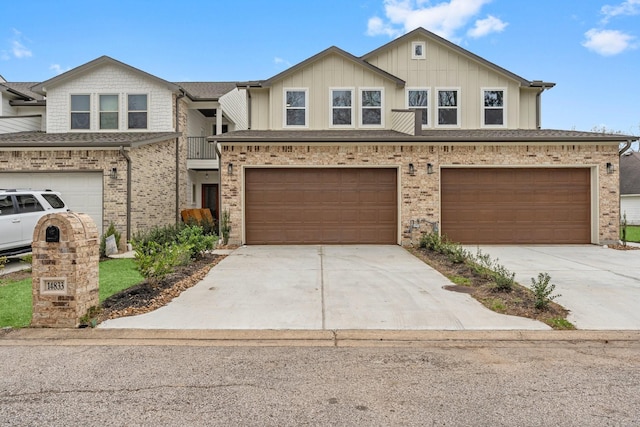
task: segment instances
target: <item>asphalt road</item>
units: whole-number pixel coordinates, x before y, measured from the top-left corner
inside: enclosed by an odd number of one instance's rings
[[[195,339],[182,344],[144,341],[133,345],[100,345],[93,341],[72,345],[46,344],[38,341],[8,344],[0,342],[0,426],[136,425],[223,426],[240,425],[281,426],[326,425],[549,426],[627,426],[640,424],[640,341],[557,341],[445,340],[388,347],[371,341],[352,347],[291,346],[287,347],[225,346]]]

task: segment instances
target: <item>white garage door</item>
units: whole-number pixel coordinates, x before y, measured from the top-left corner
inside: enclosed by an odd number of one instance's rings
[[[48,189],[59,192],[70,210],[90,215],[95,222],[99,233],[102,234],[103,191],[103,172],[76,172],[54,173],[37,173],[0,172],[0,188],[9,189],[13,188],[43,190]]]

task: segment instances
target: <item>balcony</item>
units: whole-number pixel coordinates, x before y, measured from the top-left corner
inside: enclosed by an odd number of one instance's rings
[[[207,142],[206,137],[187,137],[188,146],[188,150],[187,159],[192,160],[217,160],[217,157],[215,149],[215,144]]]
[[[187,167],[190,169],[196,169],[200,170],[209,169],[218,169],[218,158],[215,149],[215,144],[207,142],[207,137],[187,137]]]

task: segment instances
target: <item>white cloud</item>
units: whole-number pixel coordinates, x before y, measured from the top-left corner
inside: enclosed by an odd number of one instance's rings
[[[413,30],[418,27],[422,27],[443,37],[450,39],[455,37],[457,31],[466,26],[472,18],[478,14],[481,8],[492,0],[449,0],[434,5],[428,0],[384,0],[384,6],[387,22],[378,17],[370,18],[368,22],[367,35],[383,35],[396,36]],[[501,21],[502,25],[507,25]]]
[[[474,27],[467,32],[468,35],[473,38],[477,38],[482,37],[494,32],[502,32],[509,25],[498,18],[490,15],[485,19],[477,20]]]
[[[611,56],[616,55],[630,49],[634,49],[639,46],[635,43],[635,37],[616,30],[607,30],[591,29],[585,33],[586,40],[581,44],[586,48],[602,56]]]
[[[48,68],[51,70],[52,70],[58,75],[70,70],[72,68],[68,67],[65,69],[64,69],[58,64],[53,64]]]
[[[279,57],[275,57],[274,59],[274,63],[278,65],[282,64],[286,66],[287,67],[291,67],[292,64],[288,61],[284,59]]]
[[[32,56],[32,51],[26,47],[23,43],[24,38],[21,32],[16,29],[12,29],[14,35],[11,40],[11,44],[10,53],[16,58],[27,58]]]
[[[601,7],[601,12],[604,16],[603,21],[604,23],[608,22],[611,18],[618,16],[630,16],[640,14],[640,0],[624,0],[621,4],[617,5],[605,5]]]

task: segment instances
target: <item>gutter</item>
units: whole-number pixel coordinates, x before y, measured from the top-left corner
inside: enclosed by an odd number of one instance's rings
[[[175,140],[175,188],[176,224],[180,223],[179,194],[180,185],[179,174],[179,170],[180,164],[179,157],[180,151],[179,146],[180,136],[177,136]],[[179,122],[179,100],[185,97],[185,91],[182,89],[180,89],[180,94],[176,97],[175,106],[175,118],[176,122],[175,131],[179,132],[180,127]]]
[[[120,146],[120,154],[126,159],[127,163],[127,180],[126,203],[126,241],[129,242],[131,241],[131,211],[132,199],[131,195],[132,191],[132,172],[131,159],[127,152],[125,151],[123,146]]]

